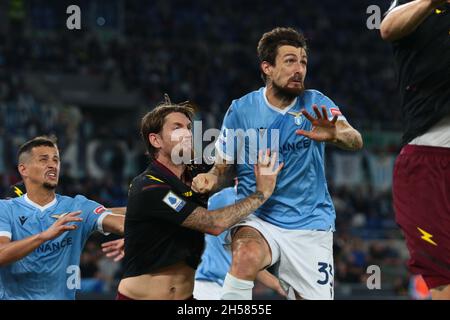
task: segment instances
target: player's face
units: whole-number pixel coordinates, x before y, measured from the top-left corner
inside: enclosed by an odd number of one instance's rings
[[[40,146],[32,149],[30,160],[24,164],[25,170],[23,174],[31,183],[42,186],[48,189],[55,189],[58,183],[60,167],[60,163],[59,152],[57,148],[45,146]]]
[[[176,112],[170,114],[166,116],[166,120],[161,133],[162,142],[161,145],[161,152],[162,152],[169,156],[175,154],[180,157],[186,156],[191,160],[192,148],[192,124],[190,120],[182,113]]]
[[[307,57],[305,49],[287,45],[285,45],[278,48],[277,57],[276,55],[275,65],[269,68],[269,76],[272,81],[272,84],[274,88],[289,96],[295,97],[301,94],[305,89],[304,82],[307,70]]]

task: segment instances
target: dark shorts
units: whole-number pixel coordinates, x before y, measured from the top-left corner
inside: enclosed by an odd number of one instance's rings
[[[393,198],[396,217],[396,221],[403,231],[410,256],[408,267],[413,274],[421,274],[430,289],[450,284],[450,148],[444,148],[424,146],[408,145],[402,149],[400,154],[396,160],[393,179]]]

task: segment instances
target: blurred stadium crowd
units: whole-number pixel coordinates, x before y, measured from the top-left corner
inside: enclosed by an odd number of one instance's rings
[[[66,195],[83,194],[110,207],[126,205],[128,182],[147,165],[138,132],[139,117],[147,110],[162,100],[163,93],[169,93],[173,101],[192,100],[198,107],[198,119],[203,121],[203,129],[218,128],[231,100],[261,86],[255,46],[262,33],[278,25],[291,26],[303,31],[309,40],[309,60],[306,86],[323,92],[334,100],[349,120],[364,134],[365,149],[353,155],[328,147],[327,168],[330,189],[337,212],[335,240],[335,264],[336,298],[375,297],[406,298],[408,294],[409,276],[405,267],[406,251],[401,242],[402,237],[394,222],[390,188],[393,163],[400,146],[400,113],[390,49],[379,37],[377,30],[368,30],[366,26],[366,7],[377,3],[385,11],[390,1],[349,0],[342,3],[333,0],[315,1],[236,1],[216,0],[213,5],[205,0],[189,3],[185,1],[98,0],[70,1],[9,0],[0,2],[0,193],[20,179],[15,168],[17,147],[26,139],[42,134],[56,134],[62,154],[62,170],[58,192]],[[82,291],[98,298],[113,296],[121,265],[110,261],[102,255],[99,245],[106,238],[96,235],[88,241],[81,259]],[[78,4],[82,11],[82,30],[68,31],[65,25],[68,4]],[[382,271],[382,290],[369,291],[366,286],[368,265],[379,265]],[[272,293],[257,286],[257,297],[270,298]]]

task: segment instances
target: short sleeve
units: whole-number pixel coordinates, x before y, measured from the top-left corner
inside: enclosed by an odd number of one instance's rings
[[[128,202],[126,219],[137,221],[146,221],[154,219],[163,220],[170,223],[181,225],[184,221],[199,205],[192,201],[190,201],[188,197],[183,197],[165,184],[156,184],[158,185],[143,186],[141,191],[133,192],[133,195],[129,197]]]
[[[327,113],[330,121],[331,120],[332,120],[335,115],[339,118],[336,120],[341,120],[348,121],[342,113],[340,109],[331,99],[324,95],[323,95],[320,101],[319,107],[324,105],[327,109]]]
[[[220,134],[216,142],[215,147],[216,151],[221,158],[232,162],[235,158],[237,147],[237,143],[236,130],[240,128],[239,126],[238,119],[235,102],[233,102],[225,115],[222,126]]]
[[[108,235],[109,233],[104,232],[102,222],[106,216],[112,213],[111,211],[107,209],[102,205],[94,201],[86,199],[82,207],[82,218],[83,218],[86,230],[89,234],[95,231],[98,231],[104,235]]]
[[[6,237],[10,239],[12,239],[12,228],[9,213],[7,207],[4,203],[4,201],[0,201],[0,237]]]

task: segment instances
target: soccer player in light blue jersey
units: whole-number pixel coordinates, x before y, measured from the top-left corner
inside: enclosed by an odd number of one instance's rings
[[[231,252],[225,249],[226,242],[225,239],[228,234],[228,230],[217,236],[205,234],[205,249],[201,258],[201,262],[196,271],[195,277],[194,294],[194,298],[198,300],[219,300],[221,296],[223,282],[228,271],[231,265]],[[235,203],[237,196],[236,187],[228,187],[210,197],[208,201],[208,210],[214,210],[226,207]],[[280,284],[278,279],[267,271],[263,270],[257,274],[257,280],[267,287],[272,289],[281,295],[287,296]]]
[[[26,195],[7,200],[0,200],[0,300],[5,299],[74,299],[76,290],[80,288],[80,271],[79,266],[81,251],[89,235],[94,231],[109,233],[123,234],[125,216],[114,214],[98,203],[79,195],[74,198],[60,195],[55,193],[59,177],[60,167],[60,160],[58,148],[54,139],[42,136],[34,138],[21,146],[18,153],[18,168],[26,188]],[[124,208],[115,212],[125,212]]]
[[[324,163],[325,143],[331,143],[345,150],[357,150],[363,147],[361,135],[352,127],[332,100],[318,90],[306,90],[304,83],[307,67],[307,48],[304,36],[292,28],[277,28],[263,35],[258,45],[261,72],[265,86],[232,102],[224,118],[221,134],[216,143],[217,161],[209,173],[199,175],[194,179],[192,187],[197,192],[207,192],[219,188],[221,179],[232,164],[236,164],[239,183],[237,191],[239,199],[245,198],[256,183],[252,170],[257,151],[268,147],[279,154],[279,161],[284,163],[284,168],[279,176],[276,188],[270,199],[250,216],[235,226],[232,231],[232,265],[224,281],[222,299],[251,299],[254,281],[259,271],[270,267],[290,294],[290,298],[305,299],[333,299],[333,255],[332,251],[335,211],[326,183]]]

